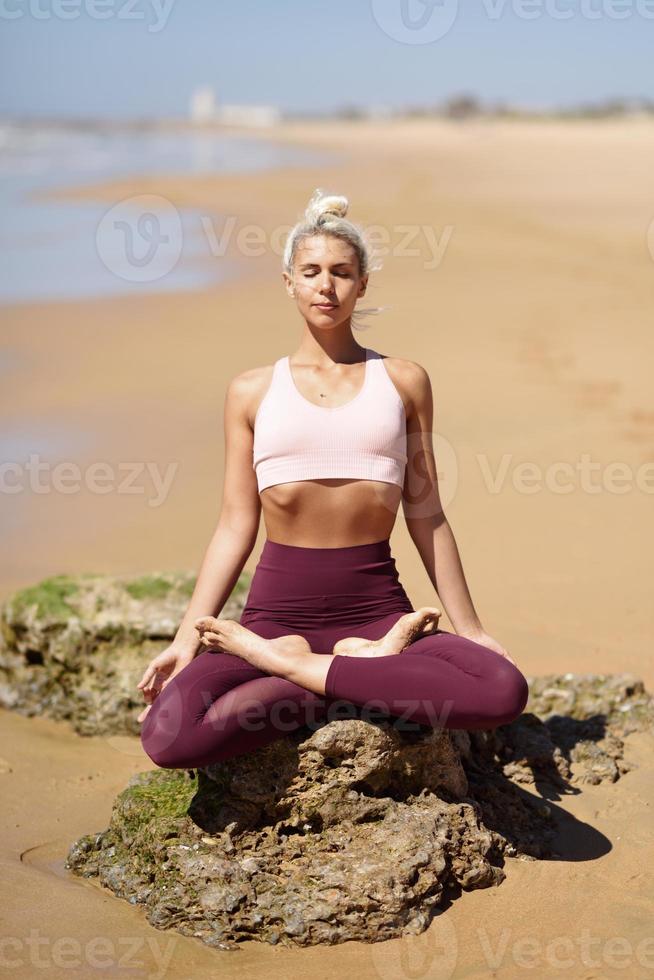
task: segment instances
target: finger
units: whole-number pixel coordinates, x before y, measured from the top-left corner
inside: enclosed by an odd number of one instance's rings
[[[155,669],[152,665],[148,665],[143,675],[141,680],[136,687],[140,688],[143,687],[150,679],[155,670]]]
[[[162,686],[160,678],[157,675],[142,691],[145,698],[149,701],[153,700],[161,690]]]
[[[144,697],[146,697],[151,693],[152,689],[152,684],[153,683],[149,682],[141,688],[141,691]]]
[[[213,640],[208,640],[206,641],[202,641],[203,651],[223,651],[223,646],[217,641]]]
[[[149,687],[147,690],[147,695],[146,700],[151,704],[161,694],[162,688],[162,684],[157,684],[157,687]]]
[[[140,688],[146,686],[150,687],[156,680],[159,669],[156,663],[151,663],[147,668],[143,678],[137,686]]]
[[[157,667],[154,667],[151,674],[147,684],[144,689],[151,690],[155,689],[160,688],[161,684],[162,677],[161,672],[161,668]]]
[[[178,667],[167,676],[162,682],[160,689],[161,692],[167,687],[170,682],[184,667]]]
[[[141,712],[137,718],[137,722],[141,723],[146,717],[150,710],[151,706],[152,705],[147,705],[145,709]]]
[[[153,698],[157,696],[163,688],[165,681],[158,677],[156,677],[152,684],[148,689]]]
[[[211,633],[207,633],[202,636],[200,642],[206,645],[215,645],[219,643],[220,639],[216,634]]]

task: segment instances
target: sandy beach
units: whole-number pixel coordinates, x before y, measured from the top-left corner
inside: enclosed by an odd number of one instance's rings
[[[24,490],[5,497],[11,519],[0,583],[3,597],[50,574],[90,571],[131,574],[197,567],[219,514],[223,466],[222,408],[226,384],[234,374],[294,351],[303,327],[281,280],[281,238],[318,186],[348,196],[352,220],[378,228],[384,269],[372,273],[364,306],[388,306],[357,337],[367,347],[420,362],[431,375],[435,406],[434,435],[446,511],[456,537],[473,600],[485,628],[504,644],[525,674],[632,671],[654,692],[651,603],[654,406],[651,393],[654,208],[651,193],[654,123],[636,118],[625,121],[329,123],[279,126],[274,139],[341,153],[341,162],[326,168],[287,167],[249,175],[150,176],[63,191],[56,195],[116,204],[134,195],[155,194],[203,215],[207,264],[223,261],[206,229],[226,236],[226,257],[239,264],[237,278],[210,289],[3,307],[4,345],[17,359],[4,379],[7,426],[40,424],[69,435],[82,481],[76,492],[33,492],[23,468]],[[50,977],[96,975],[87,950],[92,937],[106,937],[104,976],[326,977],[353,971],[363,978],[523,976],[638,977],[654,974],[652,859],[654,855],[652,735],[631,736],[626,756],[638,766],[615,785],[592,786],[553,804],[562,815],[562,862],[510,862],[501,887],[467,893],[422,936],[385,943],[292,951],[247,942],[237,953],[217,953],[185,937],[152,929],[141,910],[62,870],[70,842],[107,826],[112,801],[133,773],[153,767],[136,738],[80,738],[65,725],[2,711],[3,877],[12,902],[5,901],[3,935],[13,938],[9,976],[34,976],[30,929],[49,939],[40,949]],[[400,514],[391,540],[402,582],[415,605],[432,603],[433,590]],[[111,492],[96,493],[84,476],[97,461],[109,466]],[[68,965],[54,942],[66,936],[77,942],[79,965]],[[260,255],[249,255],[244,236],[254,227],[265,244]],[[245,570],[253,571],[265,535],[263,527]],[[457,952],[448,973],[439,943]],[[121,484],[131,464],[135,476],[131,490]],[[584,932],[596,941],[584,953]]]

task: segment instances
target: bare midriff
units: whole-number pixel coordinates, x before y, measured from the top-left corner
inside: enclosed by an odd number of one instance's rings
[[[264,522],[268,539],[280,543],[303,547],[330,548],[341,548],[380,541],[390,537],[401,501],[402,488],[396,484],[358,479],[354,480],[330,478],[273,485],[261,491],[260,496]]]

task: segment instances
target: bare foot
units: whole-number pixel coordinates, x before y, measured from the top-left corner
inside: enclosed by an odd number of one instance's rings
[[[222,650],[240,657],[253,666],[267,673],[279,676],[285,676],[289,669],[291,658],[311,651],[309,643],[301,635],[291,634],[272,639],[265,639],[232,619],[207,616],[196,620],[194,624],[201,636],[201,643],[206,647],[218,647]]]
[[[437,607],[421,607],[415,611],[402,616],[385,636],[375,641],[357,637],[347,637],[337,642],[332,649],[334,654],[351,656],[366,657],[388,656],[398,653],[421,635],[426,635],[434,631],[437,627],[441,612]]]

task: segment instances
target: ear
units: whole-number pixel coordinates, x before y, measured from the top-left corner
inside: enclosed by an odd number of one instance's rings
[[[289,296],[294,297],[295,295],[295,290],[294,285],[289,275],[285,272],[283,272],[282,275],[284,283],[286,287],[287,292]]]

